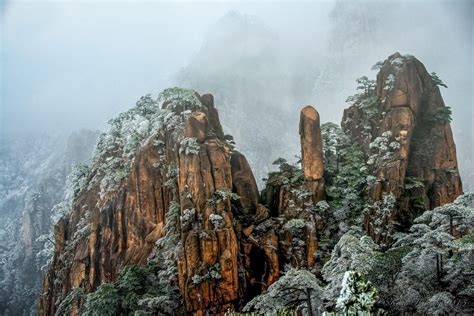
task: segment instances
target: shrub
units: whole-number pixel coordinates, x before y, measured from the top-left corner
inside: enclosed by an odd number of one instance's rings
[[[119,305],[120,301],[120,297],[117,290],[114,285],[109,283],[105,283],[98,287],[96,291],[87,295],[87,297],[82,313],[83,316],[96,316],[100,315],[107,316],[113,316],[118,314]]]
[[[452,112],[450,107],[439,107],[427,113],[427,117],[426,118],[429,122],[434,123],[441,123],[439,124],[450,123],[452,120]]]
[[[372,284],[370,281],[366,281],[360,273],[353,271],[347,271],[344,275],[342,283],[342,287],[339,298],[337,300],[337,307],[345,313],[350,312],[357,312],[361,311],[370,312],[378,297],[378,291]]]

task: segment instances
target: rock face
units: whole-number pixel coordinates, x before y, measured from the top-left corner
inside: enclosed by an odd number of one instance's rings
[[[258,204],[258,200],[259,192],[257,187],[256,182],[248,162],[244,155],[243,155],[237,151],[233,151],[231,155],[231,170],[233,182],[233,191],[237,193],[238,196],[240,196],[240,203],[243,209],[247,213],[255,214]]]
[[[345,110],[342,122],[343,129],[365,149],[373,178],[369,187],[369,199],[377,205],[366,216],[365,229],[378,243],[390,244],[390,232],[408,227],[422,209],[429,209],[451,202],[462,193],[462,186],[458,170],[456,151],[450,124],[450,112],[443,102],[437,82],[438,78],[429,74],[421,62],[411,56],[405,56],[395,53],[383,62],[374,88],[367,84],[367,90],[373,88],[365,99]],[[377,100],[371,104],[365,101],[371,98]],[[383,208],[391,210],[381,215]]]
[[[85,192],[79,195],[69,216],[60,220],[55,227],[55,254],[52,263],[43,283],[43,293],[40,299],[39,308],[39,315],[53,315],[57,308],[56,301],[62,299],[73,289],[81,287],[87,292],[93,291],[101,283],[111,282],[116,279],[121,268],[128,264],[144,264],[153,247],[155,242],[160,236],[164,215],[168,208],[169,200],[173,197],[170,189],[156,185],[166,179],[153,167],[153,163],[157,163],[160,159],[151,144],[142,148],[137,155],[135,162],[127,180],[120,191],[113,196],[109,196],[98,202],[99,184],[97,183]],[[83,302],[75,302],[75,307]],[[73,314],[78,312],[74,309]]]
[[[199,145],[198,154],[190,155],[183,155],[179,157],[179,171],[178,184],[181,208],[183,209],[183,216],[188,212],[190,217],[185,219],[190,224],[182,223],[181,235],[183,247],[178,263],[179,285],[188,311],[199,311],[213,306],[218,302],[222,302],[222,306],[214,307],[219,309],[233,306],[229,304],[237,299],[239,287],[237,266],[238,243],[232,222],[231,200],[225,197],[226,192],[231,192],[232,188],[231,155],[231,150],[224,142],[215,137],[206,139],[210,131],[210,125],[204,112],[195,112],[186,123],[185,132],[186,137],[195,137]],[[196,278],[202,277],[207,274],[212,267],[216,267],[220,276],[211,282],[196,280]],[[254,176],[245,175],[250,178]]]
[[[58,311],[58,302],[70,301],[69,314],[77,314],[85,298],[68,296],[80,287],[86,293],[93,292],[101,284],[115,281],[123,268],[128,265],[145,265],[154,250],[155,243],[166,235],[167,216],[173,203],[179,204],[180,216],[177,226],[180,241],[177,246],[177,282],[182,298],[181,313],[220,313],[230,308],[236,308],[264,290],[279,278],[282,265],[289,263],[295,266],[312,266],[317,245],[315,219],[308,213],[294,213],[288,203],[296,193],[290,191],[290,186],[278,189],[283,195],[281,212],[272,217],[271,210],[259,203],[259,194],[254,176],[245,157],[224,140],[222,128],[211,95],[199,95],[179,90],[173,96],[165,95],[158,110],[156,102],[146,98],[137,103],[137,107],[112,122],[112,131],[101,136],[91,168],[82,180],[86,185],[76,190],[71,212],[60,220],[55,227],[55,249],[53,261],[45,278],[39,306],[39,315],[52,315]],[[310,173],[304,178],[298,176],[298,184],[290,185],[307,193],[306,185],[316,189],[297,201],[301,206],[313,196],[320,196],[322,188],[322,166],[319,119],[314,108],[302,124],[305,159]],[[131,144],[127,132],[138,115],[147,119],[150,125],[159,125],[158,129],[149,131],[132,151],[125,151]],[[296,247],[303,248],[302,255],[296,256]],[[294,225],[286,225],[293,218]],[[117,170],[126,170],[118,175]]]
[[[39,307],[40,314],[53,315],[57,308],[56,301],[62,298],[73,289],[81,287],[87,292],[92,292],[100,284],[114,281],[123,267],[132,264],[145,264],[154,247],[155,242],[164,235],[165,217],[172,201],[178,201],[181,209],[181,245],[178,259],[179,287],[183,296],[185,310],[191,311],[223,309],[239,297],[238,264],[239,245],[233,226],[230,195],[233,188],[242,195],[242,212],[250,213],[255,212],[258,193],[253,176],[244,157],[236,152],[232,153],[231,147],[222,139],[223,134],[211,95],[196,96],[198,105],[185,102],[164,102],[162,107],[168,110],[168,119],[174,119],[177,123],[175,127],[169,125],[155,133],[138,149],[128,173],[115,192],[98,195],[101,190],[100,181],[93,182],[92,178],[100,169],[102,158],[93,168],[88,180],[92,184],[78,195],[71,213],[57,224],[55,232],[55,257],[43,285],[44,290]],[[195,281],[213,266],[220,277],[211,280]],[[79,300],[74,303],[76,307],[84,303]],[[231,156],[236,161],[231,165]],[[233,175],[238,181],[233,184]],[[77,309],[73,309],[72,314],[77,313]]]

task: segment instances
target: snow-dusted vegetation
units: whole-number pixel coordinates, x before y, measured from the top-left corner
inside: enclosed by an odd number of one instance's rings
[[[65,137],[61,135],[32,137],[15,142],[6,142],[0,151],[0,314],[13,315],[28,315],[36,313],[36,303],[40,292],[42,278],[51,260],[54,250],[53,226],[59,218],[70,210],[70,203],[78,185],[85,185],[83,163],[88,159],[97,136],[96,132],[84,130]]]
[[[336,2],[184,4],[144,2],[74,6],[52,2],[39,5],[9,1],[0,7],[2,22],[2,84],[0,95],[0,315],[96,316],[105,315],[186,315],[267,316],[474,315],[474,192],[471,115],[472,35],[470,3],[434,1],[428,5],[407,1],[359,1]],[[367,75],[359,76],[361,69],[380,59]],[[417,57],[396,52],[415,52]]]

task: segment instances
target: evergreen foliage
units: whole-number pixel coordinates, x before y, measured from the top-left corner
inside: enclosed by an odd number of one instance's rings
[[[359,223],[360,219],[360,215],[364,206],[363,193],[367,184],[366,179],[368,175],[364,155],[358,144],[354,142],[344,133],[340,127],[332,123],[326,123],[321,126],[322,140],[324,153],[325,169],[326,190],[329,204],[336,210],[335,214],[338,215],[334,219],[338,222],[345,222],[347,225]],[[331,217],[327,219],[331,222]]]
[[[84,296],[84,289],[82,288],[73,288],[69,293],[58,305],[55,315],[66,315],[70,313],[72,309],[72,306],[73,302],[83,298]]]
[[[431,72],[430,74],[431,78],[433,81],[437,86],[441,86],[445,88],[448,88],[446,84],[442,81],[436,73],[437,72]]]
[[[342,281],[342,287],[340,295],[337,300],[337,307],[345,313],[356,313],[360,311],[365,312],[370,312],[377,299],[378,291],[372,284],[370,281],[366,281],[360,273],[352,271],[346,271]]]
[[[282,158],[277,158],[272,164],[278,166],[278,171],[270,172],[267,179],[262,179],[267,182],[267,185],[276,185],[274,186],[283,185],[288,185],[286,184],[297,185],[302,184],[304,180],[302,169],[294,165],[289,164],[286,159]]]
[[[126,266],[122,271],[116,281],[110,284],[103,284],[94,292],[88,295],[82,313],[89,316],[96,315],[96,311],[106,306],[111,315],[116,315],[121,313],[130,314],[136,313],[140,315],[173,314],[179,307],[181,300],[177,282],[178,273],[177,268],[177,253],[179,245],[179,206],[178,202],[172,202],[166,214],[164,230],[166,235],[156,241],[156,246],[146,266]]]
[[[389,249],[383,252],[368,236],[363,236],[359,231],[352,229],[342,236],[332,251],[331,258],[324,266],[322,271],[324,279],[328,284],[324,293],[324,305],[327,311],[334,309],[345,271],[354,271],[360,273],[378,289],[378,298],[376,306],[392,312],[404,313],[441,314],[448,312],[461,313],[472,310],[473,306],[471,298],[474,293],[474,284],[472,262],[474,258],[474,239],[472,235],[474,224],[473,194],[466,194],[457,198],[455,202],[425,212],[415,220],[415,223],[407,234],[397,234],[397,242]]]
[[[186,155],[196,155],[199,153],[200,147],[201,147],[196,138],[184,138],[180,143],[180,147],[179,151],[180,153],[184,153]]]
[[[134,107],[127,111],[119,114],[116,118],[109,120],[109,128],[99,136],[89,171],[84,167],[80,170],[83,178],[87,178],[89,189],[98,182],[100,185],[100,197],[104,196],[109,192],[116,192],[128,174],[133,163],[137,149],[153,138],[154,144],[160,147],[161,141],[155,137],[163,131],[180,130],[184,129],[184,123],[192,111],[196,110],[202,106],[196,91],[179,88],[169,88],[160,93],[157,99],[152,98],[150,94],[140,98]],[[182,144],[180,151],[186,154],[197,154],[200,147],[195,139],[185,138],[179,140]],[[83,189],[78,179],[77,182],[78,188]]]
[[[303,257],[305,227],[315,229],[316,218],[323,217],[325,222],[318,230],[319,253],[331,251],[330,259],[319,254],[319,264],[324,265],[318,278],[311,270],[291,268],[293,261],[280,270],[287,272],[261,294],[253,298],[243,309],[264,314],[307,313],[325,310],[327,315],[334,311],[352,315],[368,314],[381,307],[388,310],[403,313],[438,314],[471,311],[474,286],[472,265],[474,258],[474,222],[473,195],[464,195],[452,203],[425,212],[415,220],[409,232],[395,235],[396,243],[390,248],[386,245],[378,245],[361,233],[362,212],[375,214],[373,224],[376,233],[380,233],[398,202],[393,194],[385,194],[380,201],[365,205],[363,196],[368,183],[374,180],[368,169],[394,157],[400,146],[399,140],[388,131],[370,142],[367,158],[357,143],[348,137],[337,124],[327,123],[321,126],[325,168],[325,180],[327,200],[314,204],[311,200],[312,193],[307,190],[301,168],[279,157],[274,163],[279,170],[268,174],[267,185],[287,194],[288,203],[283,216],[279,216],[278,234],[290,232],[292,241],[287,250],[296,258]],[[75,167],[68,180],[68,200],[58,207],[58,214],[65,214],[80,193],[99,182],[101,199],[106,193],[117,191],[128,174],[138,148],[151,140],[159,151],[163,144],[155,131],[182,129],[186,117],[202,105],[195,91],[176,88],[164,90],[156,100],[148,96],[142,97],[133,108],[110,121],[110,130],[100,136],[91,165],[81,164]],[[115,282],[100,285],[96,291],[85,296],[82,288],[75,289],[57,303],[58,313],[69,314],[74,302],[83,299],[85,303],[80,313],[84,315],[108,315],[127,314],[144,315],[171,314],[180,308],[182,300],[178,287],[177,255],[181,246],[180,229],[189,229],[197,216],[194,207],[180,211],[179,203],[172,200],[165,216],[164,237],[160,238],[146,266],[125,266]],[[368,134],[373,120],[379,113],[379,101],[375,92],[375,82],[364,76],[358,79],[357,94],[347,99],[364,112],[364,129]],[[71,242],[66,245],[66,251],[75,248],[75,241],[87,238],[90,232],[90,212],[86,209],[79,220]],[[191,278],[194,284],[221,279],[221,266],[217,263],[201,270]],[[207,202],[212,206],[240,199],[231,189],[217,189]],[[202,147],[195,138],[179,138],[179,154],[197,155]],[[442,107],[426,114],[425,118],[431,122],[448,123],[452,120],[450,107]],[[176,162],[154,166],[160,169],[166,168],[167,187],[176,191],[176,181],[179,174]],[[213,229],[218,231],[225,226],[224,212],[208,216]],[[405,177],[405,191],[425,187],[422,178]],[[393,89],[396,77],[390,73],[385,82],[385,89]],[[391,61],[396,73],[403,65],[405,56]],[[411,203],[420,209],[424,208],[424,200],[417,195]],[[445,86],[434,73],[433,79],[436,84]],[[46,242],[50,236],[44,235],[40,242]],[[227,315],[241,315],[230,311]]]
[[[452,122],[452,112],[450,107],[444,106],[446,107],[439,107],[427,113],[426,119],[430,122],[433,123],[439,123],[441,124],[448,123]]]
[[[119,305],[121,302],[121,296],[118,291],[113,284],[105,283],[98,287],[96,291],[88,295],[82,311],[80,315],[87,316],[97,316],[101,315],[108,316],[113,316],[118,314],[120,306]]]
[[[357,93],[347,98],[346,102],[357,106],[364,112],[367,119],[373,119],[378,113],[378,109],[379,101],[375,90],[376,84],[375,80],[370,80],[366,75],[356,79],[357,85]]]
[[[305,310],[308,315],[309,302],[314,313],[320,303],[323,287],[320,281],[310,272],[306,270],[290,269],[286,274],[281,277],[267,289],[267,291],[261,295],[254,298],[245,306],[244,311],[256,311],[266,315],[274,313],[278,311],[288,309]]]

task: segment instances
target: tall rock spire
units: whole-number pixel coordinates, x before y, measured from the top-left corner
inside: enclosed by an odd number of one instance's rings
[[[301,151],[302,167],[305,181],[309,191],[313,193],[313,202],[315,203],[324,199],[325,194],[324,187],[324,161],[321,137],[320,122],[319,114],[314,107],[308,105],[301,110],[300,117],[299,131],[301,143]]]

